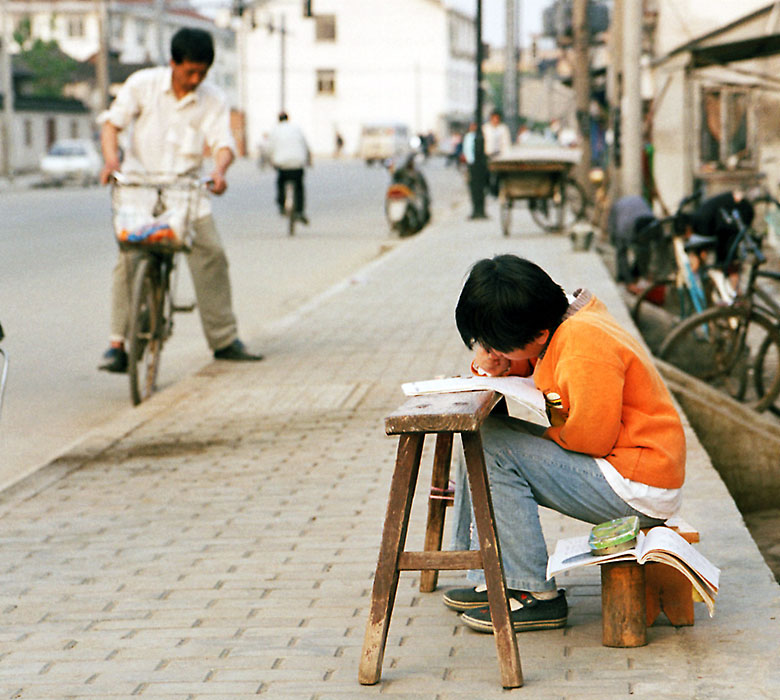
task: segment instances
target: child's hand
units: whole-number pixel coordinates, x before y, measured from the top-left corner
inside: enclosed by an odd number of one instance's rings
[[[505,374],[509,371],[511,363],[508,359],[497,355],[478,346],[475,352],[475,356],[472,362],[472,370],[477,374],[491,376],[501,376]]]

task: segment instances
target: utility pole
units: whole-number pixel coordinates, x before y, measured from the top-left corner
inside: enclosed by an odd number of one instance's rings
[[[622,50],[623,56],[623,71],[621,113],[621,175],[623,195],[642,195],[642,113],[640,82],[641,75],[640,68],[643,12],[642,3],[635,0],[623,0]]]
[[[98,49],[96,55],[96,68],[97,102],[96,106],[98,113],[105,109],[108,105],[110,76],[109,78],[108,39],[109,25],[108,4],[108,0],[96,0],[98,23]]]
[[[3,175],[11,181],[13,177],[13,162],[12,153],[14,110],[14,94],[11,64],[10,45],[12,33],[10,15],[8,8],[8,0],[2,0],[2,14],[0,28],[0,70],[2,81],[3,107],[2,132],[2,152],[3,156],[2,169]]]
[[[476,34],[476,104],[474,120],[477,126],[475,134],[475,147],[474,162],[472,166],[470,185],[470,190],[472,202],[472,210],[471,219],[486,219],[485,208],[485,194],[487,175],[487,165],[484,147],[484,138],[482,127],[483,96],[482,91],[482,62],[483,56],[482,33],[482,0],[477,0],[475,24]]]
[[[576,118],[582,151],[582,157],[577,169],[577,179],[587,193],[590,189],[589,173],[591,162],[590,124],[590,64],[589,55],[590,35],[588,23],[588,0],[573,0],[572,17],[574,65],[573,80],[575,99]],[[635,3],[642,0],[630,0]]]
[[[609,117],[608,132],[611,136],[609,147],[608,180],[610,184],[608,195],[613,202],[622,195],[620,177],[620,116],[622,59],[623,15],[623,0],[617,0],[613,7],[609,36],[609,64],[607,68],[607,97],[609,108]]]
[[[516,4],[517,0],[505,0],[505,32],[506,36],[505,47],[505,64],[503,80],[503,101],[504,119],[508,126],[514,141],[519,126],[517,78],[518,74],[517,65],[517,44],[518,14]]]
[[[157,57],[156,61],[158,65],[165,65],[166,61],[166,53],[164,43],[164,21],[166,9],[166,0],[155,0],[155,25],[156,33]]]

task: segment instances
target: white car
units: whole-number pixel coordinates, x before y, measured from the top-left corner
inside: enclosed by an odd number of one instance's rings
[[[47,154],[42,157],[40,163],[40,169],[46,182],[53,184],[62,184],[67,181],[74,181],[86,186],[97,183],[103,166],[102,158],[94,142],[89,139],[63,139],[55,142]]]

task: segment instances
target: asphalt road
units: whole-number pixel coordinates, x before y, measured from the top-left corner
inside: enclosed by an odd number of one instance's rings
[[[0,192],[0,320],[8,336],[3,346],[10,356],[9,382],[0,423],[0,488],[7,486],[53,458],[89,430],[130,406],[127,378],[95,370],[108,340],[110,275],[117,251],[112,235],[108,192],[102,188],[21,189]],[[241,337],[253,349],[263,352],[263,340],[286,315],[402,241],[391,235],[384,220],[383,195],[389,177],[385,170],[347,161],[319,161],[307,175],[307,209],[311,223],[290,238],[274,204],[274,172],[260,169],[251,161],[238,161],[229,174],[230,189],[223,197],[214,199],[214,210],[230,263],[234,302]],[[160,381],[163,389],[212,361],[196,314],[179,314],[173,338],[164,350]],[[424,167],[433,194],[434,214],[467,195],[461,175],[433,161]],[[190,292],[189,274],[185,271],[180,280],[185,297]]]

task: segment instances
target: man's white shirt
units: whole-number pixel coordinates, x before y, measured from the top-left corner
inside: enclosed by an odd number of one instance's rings
[[[230,126],[230,110],[223,94],[217,87],[203,82],[192,92],[177,100],[171,82],[171,67],[156,67],[137,71],[131,75],[122,86],[110,107],[99,116],[99,123],[109,122],[127,134],[127,149],[122,166],[123,173],[153,173],[198,174],[203,162],[205,146],[213,153],[226,146],[235,154],[236,148]],[[198,216],[210,214],[210,204],[207,197],[202,197]]]

